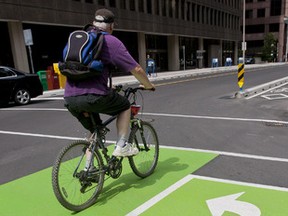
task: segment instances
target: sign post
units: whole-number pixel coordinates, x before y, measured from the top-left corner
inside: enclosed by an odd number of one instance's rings
[[[33,74],[35,73],[34,70],[33,60],[32,56],[32,52],[31,45],[33,45],[33,41],[31,29],[26,29],[24,30],[23,31],[24,35],[25,45],[28,46],[30,60],[31,70]]]

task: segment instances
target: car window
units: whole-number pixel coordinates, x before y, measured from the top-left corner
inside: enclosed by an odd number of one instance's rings
[[[9,77],[17,75],[12,71],[7,68],[0,68],[0,78],[5,77]]]

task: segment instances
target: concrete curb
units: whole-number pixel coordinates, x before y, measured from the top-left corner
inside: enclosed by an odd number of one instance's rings
[[[240,91],[235,94],[235,97],[238,98],[243,98],[254,95],[280,85],[286,83],[288,83],[288,76],[280,79],[279,79],[263,84],[247,89],[243,90],[245,91]]]
[[[167,80],[180,78],[195,77],[209,75],[213,75],[221,73],[228,73],[235,72],[236,75],[238,71],[238,66],[234,66],[222,67],[212,68],[194,69],[182,71],[166,72],[162,72],[158,73],[156,77],[152,77],[148,78],[153,82],[158,81],[163,81]],[[281,84],[283,82],[288,82],[288,76],[287,78],[275,81],[251,88],[244,91],[235,93],[235,97],[240,98],[246,97],[252,94],[252,93],[256,94],[259,90],[264,91],[263,90],[273,86]],[[127,85],[131,85],[139,83],[133,75],[126,75],[128,76],[114,77],[113,76],[112,80],[113,85],[119,85],[117,84]],[[266,64],[257,64],[245,65],[245,69],[261,68],[265,68],[285,65],[287,63],[270,63]],[[42,96],[38,97],[50,97],[62,95],[64,94],[64,89],[57,89],[53,90],[44,91]]]

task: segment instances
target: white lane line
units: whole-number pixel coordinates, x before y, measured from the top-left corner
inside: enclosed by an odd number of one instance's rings
[[[210,153],[214,154],[221,155],[236,157],[254,159],[259,160],[263,160],[279,162],[283,162],[288,163],[288,159],[275,157],[263,156],[248,154],[239,153],[210,150],[191,148],[180,147],[170,146],[165,146],[161,145],[161,148],[190,151],[205,153]],[[28,133],[19,132],[11,131],[6,131],[0,130],[0,134],[6,134],[24,136],[38,137],[47,138],[57,139],[68,140],[82,140],[85,138],[81,137],[82,138],[76,137],[69,137],[65,136],[49,135],[42,134]],[[105,142],[110,143],[114,143],[117,141],[113,140],[108,140]]]
[[[277,123],[288,124],[288,121],[271,120],[267,119],[256,119],[242,118],[222,117],[204,116],[191,115],[175,114],[156,113],[143,113],[143,115],[157,116],[170,117],[187,118],[204,119],[221,120],[238,121],[256,122],[264,122]]]
[[[235,157],[246,158],[259,160],[263,160],[279,162],[283,162],[288,163],[288,159],[287,158],[283,158],[264,156],[257,155],[238,153],[230,152],[211,150],[200,149],[192,148],[179,147],[169,146],[160,146],[163,148],[179,150],[191,151],[205,153],[210,153],[220,155],[230,156]]]
[[[158,194],[138,207],[127,214],[126,216],[137,216],[141,214],[166,197],[181,187],[185,184],[194,179],[198,179],[208,181],[218,182],[223,183],[232,184],[236,185],[253,187],[257,188],[273,190],[285,192],[288,192],[288,188],[275,186],[259,184],[253,183],[243,182],[232,180],[222,179],[210,177],[195,175],[191,174],[186,176],[177,182]]]
[[[71,137],[63,136],[59,136],[43,134],[27,133],[11,131],[6,131],[0,130],[0,133],[3,134],[15,135],[26,136],[36,137],[51,138],[56,139],[73,140],[78,140],[82,138]]]
[[[256,119],[232,117],[206,116],[191,115],[179,114],[159,113],[141,113],[141,115],[155,116],[164,117],[168,117],[185,118],[204,119],[218,120],[237,121],[256,122],[264,122],[275,123],[288,124],[288,121],[283,121],[267,119]],[[63,111],[67,112],[68,111],[67,109],[49,108],[2,108],[4,109],[0,109],[0,111]]]
[[[275,89],[281,87],[285,85],[287,85],[287,83],[283,83],[283,84],[273,87],[261,92],[254,95],[249,96],[244,99],[250,99],[258,96],[262,94],[266,94],[265,93]]]
[[[11,135],[28,136],[35,137],[50,138],[54,139],[71,140],[83,140],[86,138],[82,137],[74,137],[62,136],[52,135],[42,134],[28,133],[20,132],[10,131],[6,131],[0,130],[0,134],[7,134]],[[114,143],[115,145],[116,141],[114,141],[106,140],[106,143]]]
[[[4,109],[0,109],[0,111],[63,111],[67,112],[68,111],[67,109],[59,108],[2,108]]]
[[[33,98],[30,100],[34,101],[49,100],[64,100],[64,98],[62,97],[51,97],[43,98],[45,97],[41,97],[39,98]]]
[[[254,183],[244,182],[232,180],[222,179],[218,178],[210,177],[195,175],[191,174],[193,180],[193,178],[204,180],[210,181],[214,181],[223,183],[234,184],[244,186],[254,187],[258,188],[267,189],[275,190],[279,191],[288,192],[288,188],[284,187],[274,186],[270,185],[266,185]]]
[[[188,182],[192,179],[193,179],[193,176],[189,175],[188,175],[169,187],[152,198],[135,209],[126,215],[127,216],[137,216],[139,215],[151,207],[164,198]]]

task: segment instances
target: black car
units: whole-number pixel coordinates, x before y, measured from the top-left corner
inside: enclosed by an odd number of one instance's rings
[[[0,66],[0,106],[6,105],[10,102],[14,102],[18,105],[24,105],[29,103],[31,99],[38,96],[43,94],[43,88],[39,78],[37,74],[30,74],[23,72],[17,70],[13,68],[2,66]]]

